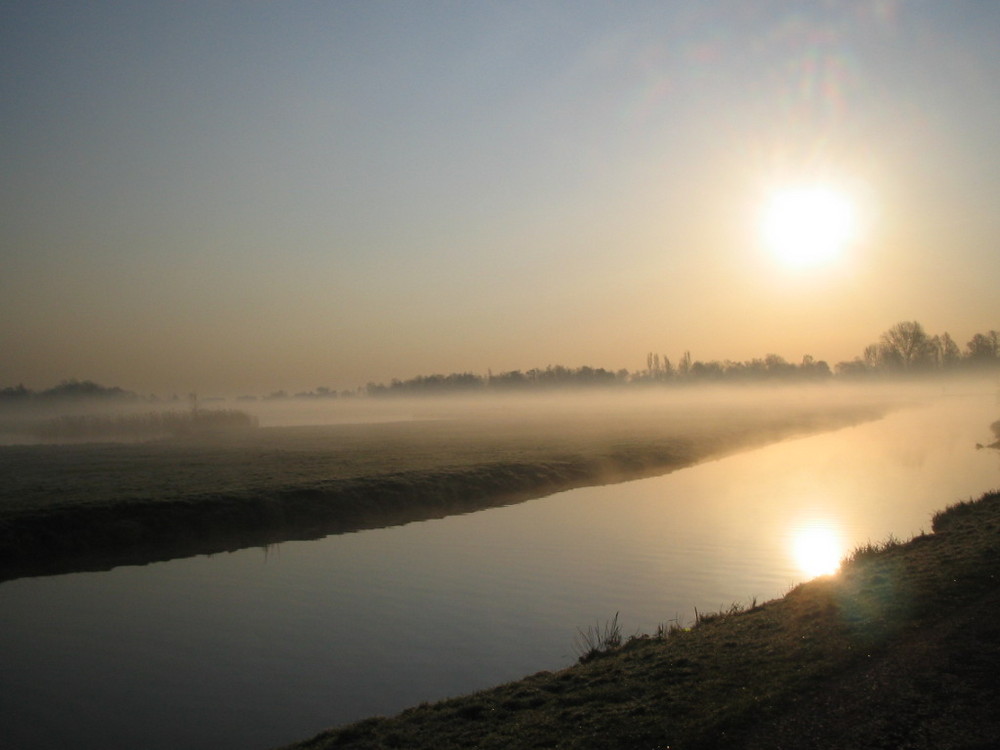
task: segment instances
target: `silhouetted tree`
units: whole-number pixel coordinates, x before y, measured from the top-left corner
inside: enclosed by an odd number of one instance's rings
[[[991,330],[987,334],[975,333],[967,344],[967,358],[970,364],[974,365],[993,364],[1000,355],[1000,336],[997,331]]]
[[[530,384],[529,378],[524,373],[519,370],[516,370],[493,375],[490,381],[490,386],[499,389],[514,389],[523,388]]]
[[[6,387],[0,390],[0,400],[9,401],[25,401],[29,399],[33,396],[33,392],[26,388],[23,384],[12,387]]]
[[[690,365],[689,375],[692,379],[701,380],[722,380],[725,371],[722,364],[717,361],[711,361],[707,362],[695,361]]]
[[[690,374],[692,363],[690,351],[685,351],[679,361],[677,370],[679,375],[682,377],[686,377]]]
[[[933,342],[937,351],[937,359],[939,367],[946,370],[954,368],[961,361],[961,353],[958,346],[947,331],[940,336],[935,336]]]
[[[783,358],[776,354],[770,353],[765,356],[764,361],[766,370],[769,376],[774,377],[786,377],[792,373],[795,369],[794,365],[790,364]]]
[[[811,379],[820,379],[830,377],[832,374],[828,364],[824,360],[815,361],[812,355],[803,355],[803,359],[799,369],[799,373],[802,378]]]
[[[668,356],[650,352],[647,355],[647,367],[640,379],[645,379],[653,381],[663,381],[668,380],[674,376],[674,368]]]
[[[62,382],[56,386],[37,394],[42,398],[55,398],[59,399],[68,398],[77,399],[81,398],[86,399],[98,398],[102,399],[111,398],[135,398],[136,394],[118,387],[104,387],[90,380],[80,381],[72,379]]]
[[[866,362],[865,360],[859,357],[855,357],[852,361],[839,361],[835,366],[836,374],[841,377],[856,378],[863,377],[870,374],[873,370]]]
[[[897,323],[880,337],[880,353],[885,363],[892,363],[906,372],[929,367],[934,361],[935,348],[931,340],[919,322],[915,321],[905,321]]]
[[[863,350],[862,361],[866,368],[870,370],[875,370],[881,365],[880,350],[878,344],[870,344]]]

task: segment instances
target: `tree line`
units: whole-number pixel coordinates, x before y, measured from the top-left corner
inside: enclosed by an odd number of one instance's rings
[[[912,374],[977,370],[996,367],[1000,362],[1000,334],[995,330],[974,334],[968,342],[963,352],[947,332],[940,335],[930,335],[918,321],[903,321],[895,325],[881,335],[878,341],[868,345],[860,356],[849,362],[838,363],[837,372],[842,375],[899,374]]]
[[[407,380],[393,379],[388,385],[370,382],[365,387],[365,393],[370,396],[381,396],[398,394],[417,395],[450,392],[476,392],[484,390],[505,391],[545,388],[557,388],[577,386],[607,385],[628,379],[629,374],[625,369],[615,372],[587,366],[572,368],[556,365],[542,369],[536,368],[526,371],[516,370],[495,374],[489,372],[484,376],[469,372],[420,376]]]
[[[777,354],[742,361],[694,360],[687,350],[673,363],[668,356],[649,352],[643,369],[610,371],[602,368],[550,366],[545,368],[480,375],[468,372],[463,373],[423,375],[407,380],[394,379],[388,384],[369,382],[364,390],[368,396],[419,395],[442,393],[522,390],[561,387],[630,384],[675,384],[721,382],[734,383],[767,382],[813,382],[836,378],[845,380],[970,372],[991,368],[1000,368],[1000,334],[995,330],[974,334],[962,351],[948,333],[930,335],[918,321],[902,321],[890,328],[852,360],[838,362],[833,366],[808,354],[798,363],[789,362]]]
[[[80,399],[95,400],[136,400],[140,398],[136,393],[117,387],[106,387],[89,380],[80,381],[75,379],[64,380],[56,386],[42,391],[34,391],[21,384],[0,389],[0,400],[9,401],[25,401],[32,400],[47,401],[76,400]]]
[[[1000,369],[1000,334],[995,330],[974,334],[962,350],[948,333],[930,335],[918,321],[902,321],[891,327],[853,359],[830,365],[807,354],[796,364],[774,353],[744,361],[695,361],[687,350],[673,363],[668,356],[650,352],[646,357],[645,368],[633,371],[622,369],[614,371],[586,366],[571,368],[559,365],[481,375],[471,372],[423,375],[406,380],[394,379],[388,384],[371,382],[355,391],[338,392],[324,387],[305,393],[288,394],[282,390],[268,395],[265,399],[299,398],[322,399],[361,395],[380,397],[396,395],[425,395],[484,392],[504,392],[575,387],[652,384],[784,382],[812,382],[835,378],[848,380],[893,377],[910,377]],[[81,398],[94,399],[141,399],[137,394],[115,387],[108,388],[89,381],[67,380],[50,389],[36,392],[19,385],[0,389],[0,401],[56,400]],[[257,397],[240,397],[249,401]]]

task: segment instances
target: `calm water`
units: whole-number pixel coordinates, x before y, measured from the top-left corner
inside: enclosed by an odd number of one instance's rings
[[[929,531],[932,512],[1000,485],[1000,455],[972,447],[989,439],[988,424],[1000,415],[993,395],[984,398],[952,397],[874,423],[760,449],[649,480],[567,492],[521,505],[399,527],[111,571],[0,583],[0,746],[16,748],[264,748],[306,737],[328,726],[490,686],[543,669],[557,669],[573,663],[575,631],[620,612],[626,631],[652,631],[660,622],[693,620],[694,609],[713,610],[737,601],[773,599],[808,576],[795,552],[796,542],[807,530],[820,533],[805,546],[840,557],[856,544]]]

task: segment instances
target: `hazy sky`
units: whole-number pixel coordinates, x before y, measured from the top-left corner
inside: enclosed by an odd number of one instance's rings
[[[437,372],[527,369],[551,364],[641,369],[649,351],[703,359],[746,359],[774,352],[787,358],[850,359],[895,322],[917,318],[932,333],[950,332],[962,347],[974,332],[1000,327],[1000,3],[989,0],[834,2],[292,2],[64,2],[7,0],[0,10],[0,384],[45,388],[71,376],[146,392],[230,393],[356,385]],[[769,189],[804,180],[837,185],[860,207],[859,241],[822,268],[789,269],[765,250],[757,232],[757,210]]]

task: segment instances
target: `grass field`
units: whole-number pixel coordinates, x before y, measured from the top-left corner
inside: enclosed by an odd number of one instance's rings
[[[623,639],[615,636],[615,620],[591,632],[598,649],[578,665],[555,673],[545,672],[472,695],[412,708],[393,718],[374,718],[324,733],[289,750],[404,748],[600,748],[604,749],[665,748],[977,748],[995,747],[1000,733],[996,676],[1000,663],[1000,494],[994,493],[937,514],[932,533],[901,544],[892,540],[862,548],[844,562],[840,573],[799,585],[778,601],[737,604],[723,612],[700,615],[692,628],[665,625],[657,634]]]
[[[662,473],[706,459],[793,436],[826,430],[881,416],[887,407],[869,402],[817,402],[773,394],[765,398],[724,402],[507,402],[469,407],[428,406],[412,420],[363,424],[263,428],[216,437],[129,443],[0,446],[0,580],[21,576],[110,567],[396,524],[520,501],[564,489]]]

